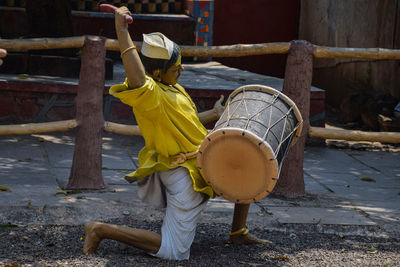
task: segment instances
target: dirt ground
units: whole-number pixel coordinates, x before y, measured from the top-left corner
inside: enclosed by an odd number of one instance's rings
[[[267,229],[251,229],[252,233],[262,238],[270,240],[273,244],[261,245],[235,245],[226,243],[227,234],[229,230],[229,224],[213,223],[203,223],[198,226],[196,237],[191,249],[191,259],[186,261],[170,261],[157,259],[139,250],[111,240],[104,240],[101,244],[96,255],[86,256],[81,253],[84,240],[83,226],[33,226],[3,227],[0,231],[0,266],[127,266],[400,266],[400,239],[391,238],[375,237],[344,236],[340,234],[305,234],[268,231]],[[120,224],[159,231],[161,224],[161,220],[151,224],[128,217],[122,220],[114,220],[110,223]]]
[[[23,266],[89,266],[208,266],[358,266],[400,266],[400,239],[396,237],[382,237],[356,236],[337,234],[323,234],[311,231],[307,234],[300,231],[284,232],[272,231],[265,229],[249,227],[252,233],[261,238],[270,240],[273,244],[263,245],[235,245],[226,243],[229,231],[230,223],[217,223],[210,221],[199,224],[194,242],[191,249],[191,258],[187,261],[170,261],[157,259],[139,250],[114,241],[104,240],[101,244],[96,254],[88,256],[81,253],[84,240],[83,226],[50,225],[42,226],[4,225],[0,226],[0,266],[14,267]],[[355,142],[331,140],[327,140],[326,144],[331,147],[370,150],[400,152],[400,145],[386,144],[367,142]],[[159,232],[162,223],[160,219],[151,222],[140,220],[131,216],[109,221],[116,224],[152,230]],[[334,110],[327,110],[327,127],[346,129],[354,129],[363,130],[361,125],[353,124],[342,124]],[[314,142],[321,144],[321,139]]]

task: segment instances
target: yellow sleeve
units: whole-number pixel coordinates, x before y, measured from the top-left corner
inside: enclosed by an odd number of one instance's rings
[[[145,112],[150,110],[154,110],[155,108],[159,108],[160,104],[160,88],[152,78],[146,75],[146,81],[141,87],[137,88],[130,88],[126,78],[125,83],[115,85],[110,88],[109,93],[113,96],[120,99],[124,103],[130,106],[135,107],[136,110],[140,110],[141,112]]]
[[[110,87],[109,92],[111,95],[116,94],[123,91],[129,90],[133,89],[129,86],[128,82],[127,78],[126,78],[123,84],[117,84]]]

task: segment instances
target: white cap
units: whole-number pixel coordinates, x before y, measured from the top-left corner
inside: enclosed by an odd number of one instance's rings
[[[168,60],[171,58],[173,51],[174,43],[161,33],[157,32],[153,33],[147,34],[143,34],[143,44],[141,49],[141,53],[145,56],[150,58],[163,59]]]

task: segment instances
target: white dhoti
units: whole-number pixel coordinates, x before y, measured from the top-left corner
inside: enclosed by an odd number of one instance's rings
[[[154,173],[154,174],[139,181],[139,196],[143,201],[158,207],[166,207],[166,213],[161,230],[162,240],[161,247],[155,256],[166,259],[177,260],[182,260],[189,259],[190,253],[190,248],[195,236],[196,226],[201,213],[207,202],[208,196],[193,190],[192,180],[187,169],[180,167],[168,171]]]

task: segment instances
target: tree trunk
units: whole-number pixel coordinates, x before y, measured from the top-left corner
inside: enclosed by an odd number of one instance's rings
[[[290,198],[305,196],[305,189],[303,171],[303,164],[305,143],[309,132],[310,91],[312,78],[313,64],[313,55],[315,48],[314,46],[305,41],[292,41],[286,64],[284,83],[282,92],[294,101],[299,109],[303,119],[303,129],[301,134],[294,146],[292,146],[282,166],[280,177],[274,190],[274,194]]]
[[[70,189],[101,189],[105,187],[102,175],[102,137],[104,124],[103,111],[103,94],[105,78],[105,56],[106,52],[105,45],[105,39],[94,36],[86,36],[85,43],[83,48],[81,68],[76,103],[77,118],[78,124],[75,141],[75,147],[71,171],[67,187]]]

